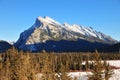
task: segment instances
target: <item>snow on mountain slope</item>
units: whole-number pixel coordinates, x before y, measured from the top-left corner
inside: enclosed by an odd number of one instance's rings
[[[47,16],[44,17],[44,18],[48,23],[61,25],[60,23],[51,18]]]
[[[117,41],[108,36],[100,32],[98,32],[90,27],[86,27],[75,24],[73,25],[66,24],[68,23],[61,24],[53,19],[47,16],[43,18],[39,16],[36,20],[34,25],[32,26],[27,30],[26,30],[22,33],[21,34],[19,40],[14,44],[20,47],[18,48],[24,48],[25,46],[26,45],[36,44],[39,43],[44,43],[49,40],[53,40],[57,41],[62,40],[76,40],[80,39],[93,41],[98,42],[96,41],[101,42],[101,41],[107,43],[114,43]],[[31,49],[35,49],[35,46],[33,45],[33,46],[29,48]]]
[[[63,34],[65,29],[65,31],[67,31],[71,32],[72,31],[76,33],[77,33],[81,34],[85,36],[89,36],[93,37],[98,38],[105,41],[110,40],[111,41],[115,41],[115,40],[111,38],[111,37],[104,34],[100,32],[98,32],[94,30],[90,27],[86,27],[77,25],[78,24],[70,25],[66,23],[65,23],[62,25],[58,22],[47,16],[46,16],[43,18],[39,16],[36,20],[35,24],[32,26],[33,27],[27,30],[30,31],[32,31],[33,30],[34,27],[34,31],[35,30],[38,28],[39,29],[43,29],[47,31],[47,32],[51,31],[52,32],[57,32],[61,31]],[[29,30],[31,29],[33,29],[32,30]]]

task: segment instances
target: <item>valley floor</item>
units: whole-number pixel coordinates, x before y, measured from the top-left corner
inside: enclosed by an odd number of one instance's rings
[[[70,72],[69,75],[70,76],[74,79],[75,77],[79,80],[87,80],[87,76],[92,73],[90,72]],[[120,80],[120,69],[114,69],[114,71],[113,69],[114,73],[110,79],[108,80]]]
[[[112,76],[109,80],[120,80],[120,60],[111,60],[106,62],[109,62],[110,66],[111,66],[115,67],[113,69],[114,74]],[[74,79],[75,77],[79,80],[87,80],[87,76],[91,74],[91,72],[90,71],[86,72],[81,71],[77,71],[75,72],[71,72],[67,74]],[[40,80],[40,77],[43,75],[39,74],[37,75]]]
[[[113,70],[114,74],[112,76],[109,80],[120,80],[120,60],[111,60],[106,62],[110,62],[108,63],[112,66],[114,66]],[[90,72],[69,72],[71,73],[67,74],[73,78],[77,77],[78,79],[79,80],[87,80],[87,76],[92,73]],[[114,70],[114,68],[115,68],[115,69]]]

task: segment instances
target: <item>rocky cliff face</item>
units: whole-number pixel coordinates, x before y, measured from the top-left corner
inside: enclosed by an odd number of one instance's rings
[[[73,25],[66,24],[68,23],[61,24],[53,19],[46,16],[47,17],[41,18],[43,17],[38,17],[35,22],[35,24],[28,29],[21,33],[20,37],[16,43],[15,44],[16,47],[23,50],[36,51],[41,51],[43,49],[50,51],[66,51],[70,51],[70,48],[72,49],[73,48],[79,47],[79,50],[77,49],[74,51],[84,50],[86,51],[86,50],[90,48],[91,45],[92,50],[101,46],[104,46],[102,45],[99,44],[106,44],[106,45],[116,43],[116,40],[112,39],[111,37],[104,34],[100,32],[98,32],[90,27],[86,27],[75,24]],[[63,48],[66,44],[68,48]],[[98,45],[94,43],[98,43],[99,45]],[[84,48],[81,47],[85,46],[84,47]],[[74,49],[72,50],[73,52],[74,50]],[[69,47],[70,45],[71,47]],[[75,46],[76,45],[78,46]]]

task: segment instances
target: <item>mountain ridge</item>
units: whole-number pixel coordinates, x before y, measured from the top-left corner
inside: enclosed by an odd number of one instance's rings
[[[31,48],[27,49],[28,50],[32,51],[32,50],[34,46],[34,51],[36,46],[33,44],[44,43],[45,45],[46,41],[57,41],[64,40],[69,42],[70,41],[76,41],[83,40],[91,42],[89,43],[94,42],[98,42],[104,44],[102,43],[107,44],[113,44],[117,42],[117,41],[112,38],[111,37],[104,34],[100,32],[98,32],[92,28],[90,27],[86,27],[79,25],[76,24],[70,25],[67,23],[62,24],[51,18],[47,16],[46,16],[43,18],[39,16],[39,17],[36,18],[35,24],[28,29],[21,33],[20,37],[16,43],[15,42],[15,46],[19,48],[19,49],[23,49],[27,48],[27,45],[31,45]],[[41,47],[43,46],[38,46]],[[37,49],[36,50],[37,52]]]

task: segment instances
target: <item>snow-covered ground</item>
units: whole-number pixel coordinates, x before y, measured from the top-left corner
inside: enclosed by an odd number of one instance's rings
[[[120,60],[111,60],[106,62],[110,62],[108,63],[112,66],[120,67]]]
[[[74,80],[75,76],[78,80],[87,80],[87,75],[91,73],[89,72],[70,72],[68,75],[72,77]]]
[[[78,79],[79,80],[87,80],[87,76],[91,74],[91,72],[69,72],[71,73],[67,74],[73,78],[77,77]],[[112,76],[109,80],[120,80],[120,69],[113,69],[114,74]],[[111,60],[106,62],[110,62],[108,63],[112,66],[120,67],[120,60]]]
[[[70,72],[69,75],[70,76],[73,78],[77,77],[78,80],[87,80],[87,76],[92,73],[88,72]],[[120,69],[116,69],[112,71],[114,71],[114,73],[110,79],[108,80],[120,80]]]
[[[120,80],[120,64],[120,60],[111,60],[106,62],[110,62],[108,63],[112,66],[118,67],[119,69],[113,69],[114,74],[112,76],[109,80]],[[74,80],[75,76],[78,80],[87,80],[87,76],[91,74],[91,72],[71,72],[67,74],[72,77]],[[40,80],[40,79],[42,75],[43,74],[37,74],[38,80]]]

